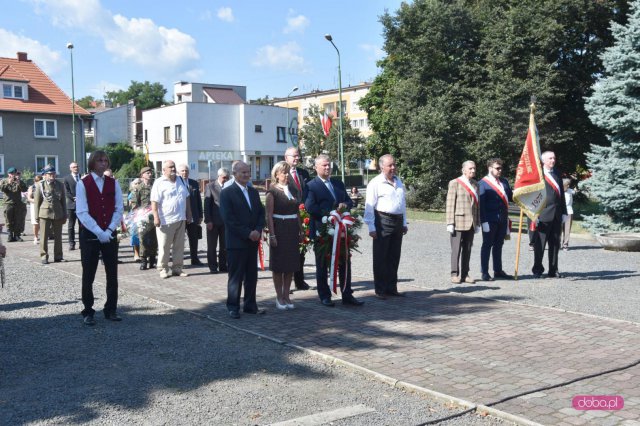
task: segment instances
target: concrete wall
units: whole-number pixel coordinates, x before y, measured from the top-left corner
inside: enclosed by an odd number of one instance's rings
[[[94,114],[94,133],[96,146],[103,147],[110,144],[125,142],[130,143],[130,138],[128,126],[130,119],[127,105],[117,107]]]

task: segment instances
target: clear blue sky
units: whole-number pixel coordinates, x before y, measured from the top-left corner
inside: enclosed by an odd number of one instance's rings
[[[382,27],[378,18],[386,9],[393,13],[399,8],[401,0],[325,0],[321,1],[253,0],[206,1],[202,0],[167,1],[151,0],[5,0],[0,15],[0,56],[14,58],[17,51],[25,51],[70,97],[71,93],[70,53],[65,44],[72,41],[76,99],[89,95],[102,99],[104,91],[126,89],[132,80],[162,83],[167,89],[167,99],[171,99],[174,82],[182,80],[196,82],[242,85],[247,86],[249,99],[261,97],[285,97],[295,85],[301,94],[314,89],[331,89],[337,87],[337,53],[323,35],[330,32],[341,53],[343,86],[372,80],[379,71],[375,62],[383,57]]]

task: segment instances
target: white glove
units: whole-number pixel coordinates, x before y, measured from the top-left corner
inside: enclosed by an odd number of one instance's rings
[[[111,232],[108,230],[104,231],[102,231],[97,235],[98,239],[102,244],[109,243],[111,239]]]
[[[490,227],[488,222],[484,222],[483,224],[482,222],[482,231],[484,232],[488,232],[490,231]]]
[[[476,234],[480,232],[481,228],[481,226],[476,226],[474,232],[475,234],[476,232]]]
[[[449,234],[454,234],[455,230],[454,225],[452,224],[448,225],[447,226],[447,232],[451,233]]]
[[[564,224],[568,219],[568,215],[563,214],[562,217],[562,224]]]

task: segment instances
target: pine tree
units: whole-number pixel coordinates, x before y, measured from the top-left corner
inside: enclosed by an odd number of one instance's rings
[[[640,0],[636,0],[632,2],[627,25],[612,24],[612,32],[616,41],[612,47],[606,49],[602,57],[606,72],[604,77],[595,84],[592,96],[587,99],[586,108],[593,123],[606,131],[612,146],[603,146],[591,145],[591,152],[587,154],[587,163],[593,175],[585,184],[591,194],[599,199],[603,209],[603,215],[589,216],[586,220],[587,226],[594,232],[617,231],[640,231]]]

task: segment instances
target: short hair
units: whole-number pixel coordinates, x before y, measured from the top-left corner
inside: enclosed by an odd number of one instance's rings
[[[382,163],[387,159],[388,159],[394,160],[394,157],[390,154],[384,154],[379,158],[378,163],[379,167],[382,167]]]
[[[189,166],[185,163],[181,163],[175,167],[179,171],[183,169],[185,169],[189,170]]]
[[[69,168],[71,168],[71,166],[75,164],[77,167],[78,165],[79,164],[75,161],[73,161],[69,164]]]
[[[172,160],[164,160],[162,163],[162,168],[164,169],[169,162],[170,162],[174,163],[174,167],[175,166],[175,162]]]
[[[289,173],[291,166],[287,163],[284,161],[280,161],[275,164],[271,171],[271,176],[274,183],[277,183],[277,174],[283,171],[286,173]]]
[[[112,166],[111,165],[110,160],[107,153],[101,150],[97,150],[93,152],[90,155],[88,162],[88,167],[89,171],[95,171],[95,165],[97,160],[99,159],[106,158],[108,163],[108,167]]]
[[[489,168],[496,164],[500,166],[503,166],[503,160],[502,160],[499,158],[489,158],[491,159],[487,160],[487,168]]]
[[[300,155],[300,151],[299,148],[295,147],[288,147],[285,152],[285,156],[290,154],[287,154],[291,151],[295,151],[298,155]]]
[[[34,183],[36,183],[43,179],[41,175],[35,175],[34,178]]]
[[[314,165],[317,165],[320,161],[324,161],[325,160],[330,162],[331,160],[331,158],[326,154],[320,154],[315,158],[314,163]]]
[[[243,161],[237,160],[232,163],[232,174],[235,176],[236,173],[238,173],[238,169],[239,165],[243,165],[247,167],[247,168],[249,167],[248,164],[244,163]]]
[[[562,179],[563,185],[563,186],[570,185],[571,181],[571,179],[569,178],[564,178]]]
[[[462,167],[461,170],[463,171],[467,164],[473,164],[475,167],[475,162],[471,160],[467,160],[462,163]]]
[[[217,175],[218,177],[223,176],[229,176],[230,174],[229,170],[226,168],[220,168],[219,170],[218,168]]]
[[[544,151],[541,155],[541,160],[544,161],[546,157],[550,154],[556,154],[552,151],[548,150],[546,151]]]

